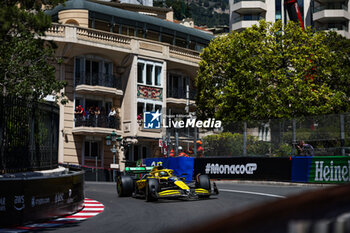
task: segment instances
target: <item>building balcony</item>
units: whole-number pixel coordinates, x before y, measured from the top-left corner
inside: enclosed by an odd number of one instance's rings
[[[101,115],[84,116],[80,115],[76,115],[74,121],[75,125],[72,131],[74,133],[72,134],[81,135],[94,135],[103,136],[111,134],[113,131],[117,131],[119,135],[120,133],[121,135],[121,124],[120,119],[114,117],[110,117],[103,115],[99,114]]]
[[[54,41],[60,43],[72,43],[79,45],[90,46],[101,49],[108,49],[114,51],[125,53],[134,53],[147,55],[151,54],[165,59],[174,60],[181,63],[182,62],[187,64],[189,62],[197,64],[200,60],[199,53],[201,52],[172,45],[166,45],[165,43],[147,39],[130,36],[88,28],[79,27],[74,25],[64,25],[53,23],[51,28],[46,33],[45,39]]]
[[[100,73],[88,73],[82,72],[80,73],[76,73],[75,78],[75,80],[76,92],[80,94],[94,94],[108,96],[122,96],[123,94],[121,80],[120,78],[117,78],[113,75],[106,74]]]
[[[322,23],[331,22],[339,22],[346,21],[350,20],[350,13],[348,12],[348,8],[346,5],[342,4],[332,4],[325,6],[321,6],[314,8],[313,18],[314,20]]]
[[[256,14],[267,11],[267,6],[265,2],[265,0],[234,0],[232,8],[232,12],[235,12],[241,14]]]
[[[341,24],[333,24],[331,25],[325,26],[321,26],[317,27],[316,25],[316,30],[321,31],[333,31],[343,36],[343,37],[350,38],[350,34],[347,26],[345,26]]]
[[[166,98],[167,104],[174,104],[185,105],[187,104],[187,100],[186,91],[184,90],[174,89],[172,89],[167,91],[167,100]],[[196,91],[191,90],[189,93],[189,103],[190,105],[194,105],[195,103],[195,99]]]
[[[265,18],[261,16],[252,16],[248,15],[250,16],[243,16],[235,18],[232,22],[232,30],[237,31],[241,31],[244,29],[252,26],[259,23],[259,20],[261,20]]]

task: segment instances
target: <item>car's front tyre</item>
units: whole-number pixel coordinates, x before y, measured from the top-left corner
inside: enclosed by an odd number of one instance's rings
[[[148,179],[147,183],[146,184],[146,190],[145,194],[146,198],[146,201],[150,202],[155,201],[157,201],[157,196],[156,196],[159,189],[159,183],[157,179]]]
[[[134,185],[133,180],[130,176],[124,175],[120,175],[122,176],[118,176],[117,180],[116,189],[117,187],[118,196],[121,197],[127,197],[131,196],[134,189]]]
[[[209,191],[210,194],[211,190],[211,185],[209,177],[206,175],[199,175],[198,178],[198,182],[197,180],[198,184],[197,182],[198,187]],[[200,197],[208,198],[211,195],[209,194],[210,195],[204,195]]]

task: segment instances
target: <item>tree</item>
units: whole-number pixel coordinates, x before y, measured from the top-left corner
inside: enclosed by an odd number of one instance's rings
[[[34,0],[6,0],[0,2],[0,51],[1,55],[0,62],[0,90],[3,95],[17,96],[31,100],[39,100],[50,94],[59,94],[65,83],[55,79],[55,65],[58,61],[54,55],[55,45],[51,42],[46,41],[41,38],[45,35],[45,31],[51,26],[51,18],[43,12],[43,3],[47,6],[55,6],[65,0],[48,0],[44,1]]]
[[[260,21],[259,25],[255,25],[240,33],[233,32],[226,36],[219,37],[212,41],[202,52],[196,84],[198,89],[197,102],[197,115],[202,118],[212,117],[226,121],[256,120],[276,118],[285,118],[342,112],[348,111],[350,106],[349,95],[349,88],[350,80],[340,64],[344,60],[337,58],[338,54],[328,47],[326,43],[329,39],[324,32],[313,32],[310,27],[304,30],[296,23],[290,22],[282,28],[282,24],[279,20],[275,24]],[[340,73],[344,78],[339,79]],[[341,84],[343,88],[336,88]]]

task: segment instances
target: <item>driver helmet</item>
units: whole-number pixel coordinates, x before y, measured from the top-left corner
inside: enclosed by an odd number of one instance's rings
[[[164,171],[160,171],[159,174],[159,176],[163,177],[169,175]]]
[[[178,150],[181,150],[179,151],[183,150],[182,146],[180,146],[179,145]]]

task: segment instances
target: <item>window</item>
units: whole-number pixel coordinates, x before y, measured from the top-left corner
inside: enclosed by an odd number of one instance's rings
[[[143,83],[143,76],[144,64],[142,63],[138,63],[138,83]]]
[[[139,60],[138,63],[138,74],[137,80],[139,84],[144,84],[152,86],[156,86],[161,87],[162,85],[162,63],[160,63],[149,61]]]
[[[102,58],[95,56],[88,55],[84,57],[75,57],[75,81],[76,85],[82,84],[91,85],[96,85],[110,87],[114,87],[114,78],[112,77],[113,73],[113,67],[112,63]]]
[[[146,111],[148,112],[153,111],[154,107],[153,109],[153,104],[146,104]]]
[[[179,74],[174,74],[170,73],[168,77],[167,93],[167,97],[176,98],[183,98],[181,99],[187,98],[186,96],[187,88],[189,85],[189,77]],[[190,95],[192,90],[190,88]]]
[[[161,67],[159,66],[155,66],[154,79],[154,83],[156,86],[160,86],[161,84]]]
[[[165,34],[163,33],[161,37],[161,41],[172,45],[173,43],[173,36],[171,35]]]
[[[154,112],[158,110],[159,110],[160,114],[162,111],[162,105],[159,101],[159,103],[153,102],[155,103],[152,103],[138,102],[137,105],[137,115],[139,115],[143,116],[143,112],[145,111],[149,112],[150,111]]]
[[[278,21],[276,20],[281,20],[282,18],[282,7],[281,0],[275,0],[275,20]]]
[[[96,158],[97,156],[98,160],[100,158],[99,147],[99,142],[89,141],[85,141],[85,157],[89,157],[92,158],[90,157]]]
[[[152,81],[153,65],[151,64],[147,64],[146,75],[146,84],[151,85],[152,85]]]
[[[107,22],[95,19],[95,29],[101,30],[104,31],[110,31],[109,23]]]
[[[148,30],[146,34],[146,38],[152,40],[158,41],[159,39],[159,33],[151,30]]]

